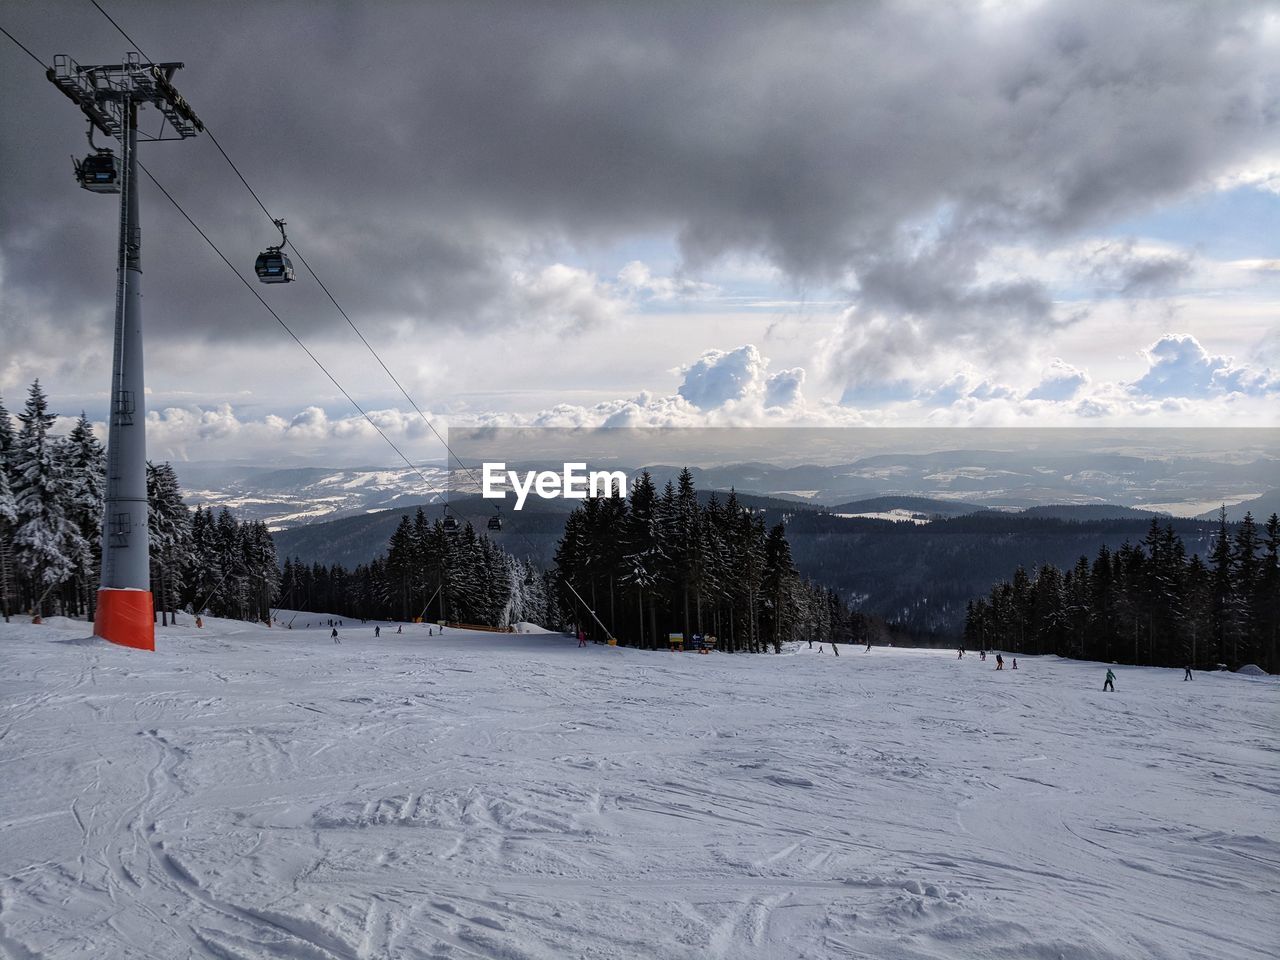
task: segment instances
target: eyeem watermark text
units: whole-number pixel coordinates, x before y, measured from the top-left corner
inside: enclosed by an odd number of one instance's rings
[[[506,469],[506,462],[484,462],[482,469],[482,496],[487,499],[505,499],[507,484],[514,491],[516,499],[514,510],[521,510],[531,490],[543,499],[584,499],[588,497],[609,496],[625,497],[629,482],[624,471],[587,471],[585,462],[564,463],[562,473],[551,470],[521,472]]]

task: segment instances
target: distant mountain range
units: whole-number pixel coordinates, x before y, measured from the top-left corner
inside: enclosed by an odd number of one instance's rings
[[[691,468],[699,490],[735,490],[801,506],[824,507],[835,513],[879,514],[897,509],[932,516],[953,516],[979,509],[1016,510],[1053,508],[1052,515],[1070,519],[1103,518],[1155,514],[1214,518],[1218,504],[1227,503],[1231,520],[1244,513],[1232,505],[1247,500],[1257,519],[1280,507],[1280,459],[1258,458],[1242,462],[1190,457],[1153,458],[1115,454],[958,450],[923,454],[882,454],[835,466],[804,465],[784,467],[758,462]],[[276,530],[422,503],[442,503],[450,478],[441,464],[421,466],[425,480],[407,467],[314,468],[268,469],[244,464],[174,464],[191,504],[232,507],[242,518],[264,520]],[[647,466],[659,487],[678,476],[680,466],[657,464]],[[479,492],[469,479],[454,488],[455,494]],[[609,469],[623,469],[632,477],[644,468],[609,464]],[[548,465],[508,464],[513,469]]]

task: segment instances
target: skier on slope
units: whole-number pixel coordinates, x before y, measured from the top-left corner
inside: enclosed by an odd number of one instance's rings
[[[331,636],[332,639],[335,644],[340,644],[340,640],[338,636],[338,631],[336,627],[332,629]]]
[[[1106,691],[1114,692],[1114,684],[1115,676],[1112,670],[1108,668],[1105,678],[1103,690]]]
[[[997,667],[996,665],[996,670],[1003,670],[1003,658],[1001,654],[997,654],[996,659]]]
[[[1193,680],[1192,669],[1191,665],[1187,664],[1184,669],[1185,669],[1185,674],[1183,680],[1186,681]]]
[[[1012,661],[1012,665],[1011,669],[1016,670],[1018,669],[1017,660],[1015,657]]]
[[[380,625],[376,625],[375,628],[375,638],[379,638],[380,636]]]

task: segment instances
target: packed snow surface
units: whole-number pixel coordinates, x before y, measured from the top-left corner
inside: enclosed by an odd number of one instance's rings
[[[0,624],[0,954],[14,958],[689,958],[1010,958],[1040,960],[1275,957],[1280,851],[1277,685],[1271,678],[1117,667],[1116,693],[1102,693],[1102,665],[1023,657],[1016,672],[944,651],[792,649],[784,656],[675,655],[578,644],[565,636],[381,630],[346,620],[335,645],[326,626],[287,630],[210,619],[200,631],[184,623],[160,630],[154,655],[86,639],[83,623]]]

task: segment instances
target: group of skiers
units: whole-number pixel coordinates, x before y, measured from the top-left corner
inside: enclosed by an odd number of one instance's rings
[[[1102,692],[1116,692],[1116,674],[1107,666],[1107,676],[1102,682]],[[329,620],[329,625],[334,631],[329,633],[335,644],[343,643],[338,638],[338,627],[342,626],[342,621]],[[577,635],[577,645],[586,647],[586,630],[578,630]],[[996,653],[996,669],[1005,669],[1005,655]],[[1184,669],[1183,681],[1194,680],[1189,662]],[[956,660],[964,659],[965,649],[961,645],[956,650]],[[979,650],[978,657],[983,663],[987,662],[987,650]],[[379,637],[384,634],[381,626],[374,626],[374,638]],[[840,655],[840,649],[832,642],[831,649],[832,654]],[[1010,669],[1018,669],[1018,658],[1013,657]],[[428,636],[435,636],[435,627],[428,627]],[[396,625],[397,634],[404,632],[402,625]],[[873,646],[867,643],[867,654]],[[813,649],[813,640],[809,640],[809,647]],[[818,653],[822,653],[822,646],[818,645]],[[443,624],[440,628],[440,634],[444,634]]]
[[[331,628],[331,638],[335,644],[342,644],[339,635],[338,630],[343,624],[341,620],[329,619],[328,624]],[[375,639],[380,638],[381,632],[381,625],[375,625],[374,634]],[[396,634],[403,634],[403,629],[402,625],[397,625]],[[429,635],[434,636],[434,630],[429,629]],[[444,629],[442,625],[439,630],[443,635]]]
[[[1114,684],[1116,678],[1112,669],[1108,668],[1105,675],[1103,688],[1103,692],[1114,692],[1115,688]],[[1193,680],[1192,668],[1189,664],[1184,667],[1184,682]],[[1004,670],[1004,659],[1002,654],[996,653],[996,670]],[[1011,670],[1018,670],[1017,659],[1012,657]],[[965,650],[961,646],[958,650],[958,659],[964,658]],[[980,653],[980,659],[985,662],[987,653],[983,649]]]
[[[996,653],[996,670],[1004,670],[1004,659],[1002,654]],[[987,655],[986,649],[979,650],[979,660],[986,663]],[[967,651],[961,646],[958,650],[957,659],[962,659]],[[1018,670],[1017,659],[1012,657],[1011,670]]]

